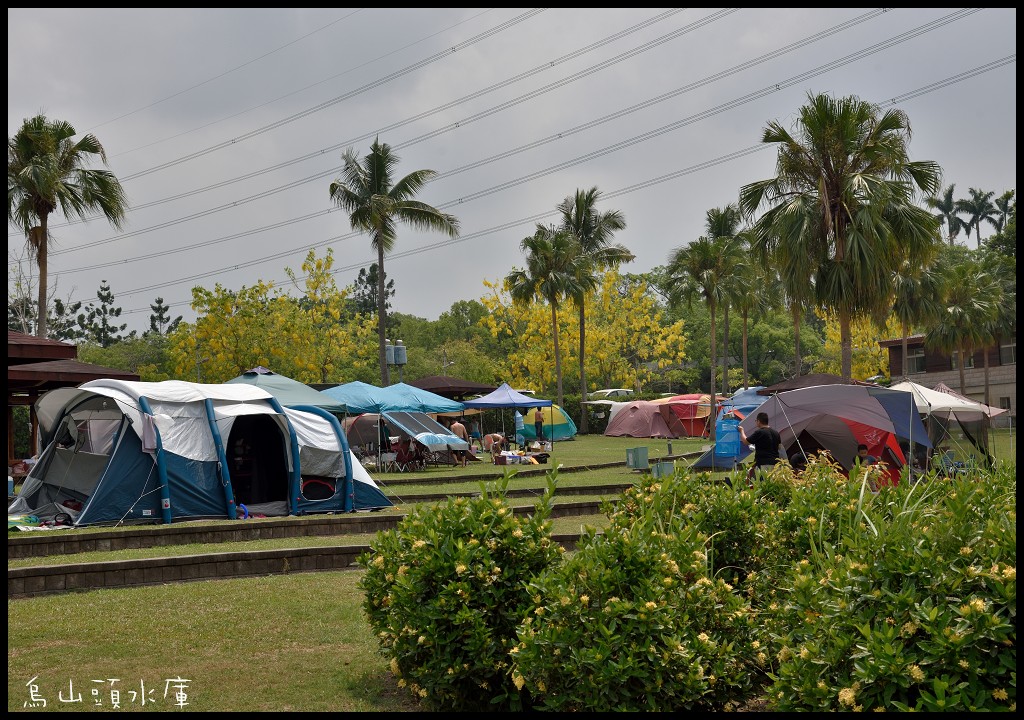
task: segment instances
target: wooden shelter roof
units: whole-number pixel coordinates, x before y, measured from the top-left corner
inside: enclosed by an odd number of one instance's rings
[[[45,361],[73,359],[77,357],[77,349],[75,345],[47,338],[41,338],[16,331],[8,330],[8,366]]]

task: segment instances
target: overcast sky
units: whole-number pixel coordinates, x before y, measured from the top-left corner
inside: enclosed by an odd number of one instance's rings
[[[286,267],[299,271],[308,250],[333,247],[339,287],[377,260],[367,236],[353,233],[346,215],[329,203],[329,183],[338,176],[346,147],[365,155],[376,134],[399,155],[398,176],[423,168],[440,173],[418,198],[459,217],[460,239],[402,228],[384,269],[395,284],[394,310],[434,320],[455,301],[481,298],[484,280],[496,281],[524,261],[519,242],[541,223],[556,221],[555,206],[577,190],[597,186],[605,196],[598,208],[622,211],[628,226],[615,237],[637,256],[624,270],[642,273],[665,263],[671,251],[702,235],[706,211],[735,201],[741,185],[772,176],[776,151],[759,140],[769,120],[789,126],[810,92],[849,95],[907,112],[912,126],[911,159],[937,161],[961,198],[973,187],[1000,194],[1016,185],[1016,11],[1012,9],[610,9],[58,9],[8,8],[8,137],[39,111],[98,137],[132,205],[124,233],[100,219],[70,224],[52,214],[51,284],[61,298],[89,302],[106,279],[131,329],[146,329],[152,301],[159,295],[189,322],[192,286],[239,288],[260,280],[287,283]],[[9,267],[25,255],[23,234],[9,223]]]

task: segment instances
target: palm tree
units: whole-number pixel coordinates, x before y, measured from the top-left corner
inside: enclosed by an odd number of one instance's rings
[[[1015,261],[1000,253],[986,250],[982,252],[979,262],[984,272],[994,279],[991,298],[995,307],[993,314],[982,328],[986,350],[984,354],[984,403],[991,406],[990,389],[990,360],[988,348],[999,343],[1002,339],[1014,335],[1016,328],[1016,272]]]
[[[571,233],[576,239],[584,256],[591,262],[584,272],[592,276],[597,272],[631,261],[636,258],[624,245],[611,243],[613,233],[626,227],[625,219],[620,211],[597,212],[596,205],[602,194],[596,186],[586,191],[577,190],[574,196],[566,197],[558,207],[562,217],[561,230]],[[587,401],[587,387],[585,367],[585,297],[573,298],[579,312],[579,361],[581,402]],[[587,412],[583,410],[581,414],[580,432],[585,435],[588,430]]]
[[[943,298],[940,314],[930,327],[925,339],[925,344],[951,355],[956,353],[961,395],[966,393],[965,368],[968,359],[978,347],[984,347],[989,339],[986,329],[991,324],[997,313],[997,305],[991,299],[995,290],[992,277],[972,258],[952,259],[952,265],[946,265],[945,294]]]
[[[735,285],[731,297],[731,301],[740,313],[742,320],[742,340],[741,344],[742,356],[743,389],[749,388],[748,353],[749,321],[751,317],[759,317],[771,307],[776,296],[781,294],[781,286],[776,293],[771,286],[776,280],[774,274],[767,272],[753,262],[745,262],[735,273]],[[745,255],[749,255],[751,246],[749,234],[745,231],[737,235],[741,250]]]
[[[946,226],[948,243],[953,246],[955,237],[959,234],[961,230],[969,231],[966,221],[958,216],[958,203],[953,197],[955,185],[950,183],[941,196],[930,195],[924,198],[925,204],[930,208],[938,211],[934,217],[939,220],[940,224]]]
[[[995,200],[995,205],[997,209],[996,228],[997,232],[1002,232],[1015,206],[1014,200],[1015,190],[1008,190]]]
[[[48,216],[59,208],[66,218],[78,217],[84,220],[91,214],[100,211],[115,229],[121,230],[128,207],[127,197],[119,181],[110,171],[85,167],[96,156],[106,165],[107,159],[104,148],[94,135],[88,133],[75,141],[76,129],[67,122],[49,119],[41,114],[26,120],[13,138],[8,140],[8,220],[24,231],[30,251],[34,254],[39,272],[36,335],[47,338],[48,281],[48,247],[51,239],[48,228]]]
[[[733,268],[743,260],[738,247],[731,239],[722,237],[710,238],[703,236],[687,245],[671,251],[667,269],[673,304],[685,300],[692,308],[692,302],[699,296],[708,307],[710,318],[710,364],[711,368],[710,393],[713,408],[716,397],[717,345],[716,322],[717,307],[726,300],[726,284]],[[710,441],[715,442],[715,422],[710,422]]]
[[[741,290],[740,284],[745,281],[739,266],[734,266],[731,273],[723,278],[725,294],[722,304],[723,316],[723,372],[722,393],[729,393],[728,367],[729,363],[729,308]],[[731,204],[723,208],[713,208],[707,211],[705,225],[706,236],[714,238],[723,238],[727,241],[734,244],[741,220],[738,208]],[[730,250],[731,257],[747,259],[740,246],[735,253]],[[712,408],[716,407],[714,395],[712,401]]]
[[[995,194],[993,191],[984,191],[969,187],[969,198],[957,201],[958,210],[970,216],[966,223],[968,237],[972,229],[976,231],[977,247],[981,247],[980,225],[983,220],[999,230],[998,222],[999,212],[992,200]]]
[[[944,293],[943,278],[936,265],[930,264],[920,267],[914,259],[906,258],[900,270],[894,279],[894,291],[892,313],[901,324],[902,356],[902,374],[904,379],[910,379],[907,375],[908,361],[908,339],[913,325],[928,325],[940,316],[942,308],[941,302]]]
[[[806,265],[813,283],[815,304],[839,317],[842,354],[842,377],[852,379],[852,319],[877,313],[892,295],[892,279],[904,254],[922,255],[938,235],[938,222],[926,210],[914,205],[914,192],[934,194],[939,187],[940,169],[934,161],[910,162],[907,150],[911,130],[907,116],[898,109],[885,110],[852,96],[841,98],[809,94],[808,103],[800,109],[793,135],[775,121],[766,127],[761,142],[778,144],[776,177],[743,186],[740,198],[740,209],[750,217],[763,203],[770,208],[756,221],[757,243],[769,259],[781,245]],[[794,278],[783,275],[788,290],[794,290]]]
[[[586,271],[591,261],[584,256],[574,235],[553,226],[545,226],[538,224],[534,235],[525,237],[519,246],[526,254],[526,269],[515,269],[506,276],[505,281],[514,302],[522,307],[540,298],[547,302],[551,310],[558,405],[563,406],[563,391],[559,334],[557,315],[558,307],[564,299],[583,296],[597,287],[597,279]]]
[[[350,147],[343,155],[343,176],[330,184],[330,198],[339,207],[348,212],[352,229],[368,233],[371,239],[371,246],[378,255],[377,297],[379,356],[382,384],[389,385],[389,371],[386,359],[385,256],[392,251],[396,238],[398,220],[420,230],[431,230],[445,233],[451,237],[457,237],[459,233],[458,219],[414,198],[427,182],[437,176],[434,170],[416,170],[395,182],[392,175],[400,160],[389,145],[380,143],[378,137],[371,146],[370,152],[361,162],[356,152]]]

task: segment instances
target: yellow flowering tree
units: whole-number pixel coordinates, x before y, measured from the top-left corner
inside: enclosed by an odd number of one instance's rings
[[[182,323],[170,337],[169,355],[177,377],[222,383],[260,364],[278,373],[306,383],[355,380],[374,361],[373,318],[345,313],[346,292],[337,289],[332,272],[333,257],[330,249],[323,259],[311,252],[303,264],[302,288],[292,269],[285,269],[293,283],[305,293],[297,299],[264,281],[232,291],[218,284],[212,289],[194,287],[192,306],[198,317],[195,323]]]
[[[880,333],[878,327],[867,317],[851,321],[850,330],[852,342],[852,377],[861,380],[878,375],[889,377],[889,363],[888,350],[879,346],[879,341],[884,338],[899,338],[902,332],[899,321],[892,316],[887,322],[885,329]],[[817,371],[840,375],[842,366],[842,352],[840,326],[837,316],[815,311],[825,322],[823,349]]]
[[[304,295],[299,301],[299,311],[295,317],[296,325],[290,329],[294,347],[301,352],[290,359],[295,368],[294,379],[309,383],[326,383],[354,370],[376,365],[373,321],[357,317],[344,321],[349,289],[338,290],[333,272],[333,251],[329,247],[324,258],[318,258],[314,250],[309,252],[302,266],[304,276]],[[298,289],[299,282],[291,268],[285,268],[289,278]]]
[[[651,363],[663,367],[681,362],[685,357],[685,339],[682,320],[666,325],[654,298],[644,283],[626,284],[615,270],[604,273],[599,288],[586,296],[588,346],[586,370],[591,390],[604,386],[643,387],[652,377]],[[555,381],[550,308],[539,301],[523,306],[515,306],[504,284],[484,282],[489,292],[480,300],[490,313],[481,321],[507,351],[499,364],[498,375],[515,387],[552,387]],[[560,334],[567,339],[563,367],[569,368],[578,362],[578,312],[572,307],[559,308],[557,316]]]

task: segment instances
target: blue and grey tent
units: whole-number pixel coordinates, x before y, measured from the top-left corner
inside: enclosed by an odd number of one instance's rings
[[[242,504],[249,514],[279,515],[351,511],[393,505],[353,458],[338,420],[321,408],[306,406],[285,409],[266,390],[247,384],[200,384],[177,381],[149,383],[105,379],[45,393],[36,404],[44,449],[16,500],[9,507],[9,514],[33,514],[44,520],[66,512],[78,526],[214,518],[237,518]]]

